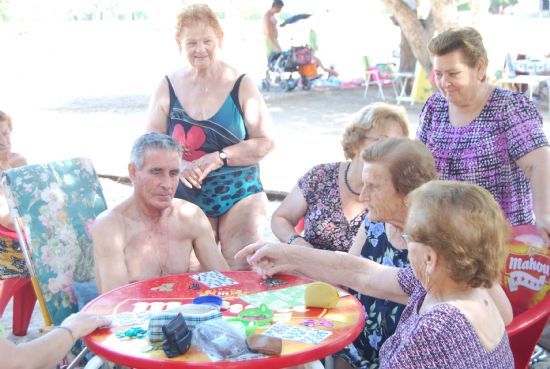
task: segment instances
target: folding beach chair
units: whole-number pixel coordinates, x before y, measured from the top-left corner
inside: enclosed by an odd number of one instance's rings
[[[46,325],[58,325],[69,315],[79,310],[73,288],[74,282],[94,281],[94,263],[92,242],[90,236],[90,228],[97,215],[106,209],[106,204],[97,175],[90,160],[83,157],[44,164],[29,165],[8,170],[3,173],[2,180],[10,210],[39,304]]]

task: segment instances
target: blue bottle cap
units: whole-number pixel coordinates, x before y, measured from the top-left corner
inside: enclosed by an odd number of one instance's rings
[[[193,299],[192,302],[195,304],[208,304],[220,307],[221,306],[223,302],[222,298],[219,297],[214,295],[207,295],[203,296],[200,296]]]

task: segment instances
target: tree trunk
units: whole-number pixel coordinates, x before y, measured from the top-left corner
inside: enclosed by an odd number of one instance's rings
[[[416,12],[400,0],[382,0],[383,2],[393,15],[398,23],[415,57],[426,70],[431,70],[432,66],[429,53],[426,46],[432,35],[427,33],[421,22],[417,17]]]
[[[410,72],[414,73],[415,69],[416,59],[408,42],[402,30],[401,32],[400,53],[400,57],[399,72]],[[414,79],[410,78],[406,87],[407,96],[411,94],[412,86]]]
[[[401,31],[400,52],[400,57],[399,72],[414,72],[415,68],[416,59],[410,45],[407,40],[403,31]]]
[[[391,13],[395,18],[401,29],[404,36],[410,47],[414,56],[420,63],[426,71],[431,71],[432,65],[429,53],[427,46],[433,35],[435,30],[441,32],[457,25],[458,14],[454,0],[430,0],[431,10],[427,19],[423,20],[418,19],[416,10],[411,9],[406,3],[401,0],[382,0]]]
[[[454,0],[431,0],[431,13],[433,16],[435,28],[439,34],[440,33],[453,27],[458,26],[458,14],[456,5],[454,4]]]

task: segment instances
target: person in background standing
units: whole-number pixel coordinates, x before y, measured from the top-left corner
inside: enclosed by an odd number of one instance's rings
[[[275,14],[280,13],[284,5],[283,0],[274,0],[270,9],[264,14],[262,22],[263,22],[263,31],[265,38],[266,44],[266,48],[268,63],[272,62],[282,53],[282,49],[278,41],[278,37],[277,20]]]

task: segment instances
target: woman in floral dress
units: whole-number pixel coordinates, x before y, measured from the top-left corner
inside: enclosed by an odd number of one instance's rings
[[[363,164],[361,152],[373,143],[386,137],[407,137],[409,133],[409,123],[404,109],[384,103],[374,103],[359,110],[351,123],[347,126],[342,139],[342,144],[345,156],[349,161],[317,165],[305,173],[273,214],[271,224],[273,233],[283,242],[329,250],[347,252],[351,246],[355,236],[366,215],[365,204],[358,198],[362,185],[361,175]],[[295,228],[302,217],[304,221],[304,236],[297,234]]]

